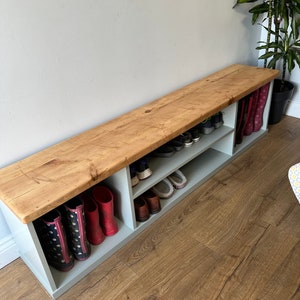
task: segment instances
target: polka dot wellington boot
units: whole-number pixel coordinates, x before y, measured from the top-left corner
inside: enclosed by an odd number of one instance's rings
[[[247,136],[251,135],[253,131],[254,127],[254,120],[256,112],[258,100],[259,92],[259,90],[255,90],[250,96],[250,97],[252,100],[252,105],[250,113],[249,111],[249,116],[245,125],[244,135]]]
[[[75,197],[64,204],[66,215],[66,219],[68,240],[69,246],[76,259],[81,261],[86,259],[90,256],[91,248],[89,243],[87,239],[86,230],[86,225],[84,209],[83,201],[79,197]]]
[[[40,242],[47,260],[49,264],[58,270],[63,271],[68,271],[73,268],[74,263],[74,259],[68,248],[67,240],[64,226],[62,222],[62,218],[61,214],[59,210],[55,209],[46,214],[34,223]]]
[[[270,84],[268,83],[259,89],[259,94],[258,101],[255,114],[254,121],[253,131],[256,132],[260,130],[263,124],[263,115],[265,106],[267,101],[269,89]]]

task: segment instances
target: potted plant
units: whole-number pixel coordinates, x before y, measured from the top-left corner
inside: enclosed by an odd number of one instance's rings
[[[261,45],[255,48],[258,50],[264,50],[264,53],[258,57],[264,60],[264,67],[281,69],[281,78],[275,80],[273,90],[269,120],[269,124],[274,124],[280,121],[286,106],[287,100],[291,98],[294,90],[294,85],[286,79],[287,70],[290,74],[297,64],[300,68],[300,40],[299,36],[300,26],[300,0],[267,0],[263,1],[255,0],[237,0],[237,4],[259,2],[259,4],[254,5],[249,11],[252,15],[252,24],[256,24],[259,19],[262,22],[260,24],[267,33],[266,40],[257,42]]]

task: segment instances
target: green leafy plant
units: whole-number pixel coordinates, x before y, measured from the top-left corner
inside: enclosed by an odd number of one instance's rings
[[[257,50],[266,50],[265,54],[262,55],[258,58],[267,60],[267,59],[271,58],[268,63],[266,67],[272,68],[276,68],[277,62],[282,61],[282,68],[281,79],[280,92],[284,89],[286,74],[286,69],[291,73],[294,68],[295,68],[296,64],[300,67],[299,49],[300,45],[300,40],[295,38],[292,30],[289,31],[289,28],[281,28],[278,33],[272,30],[271,29],[271,34],[275,36],[277,42],[272,42],[268,43],[263,41],[258,42],[263,45],[256,47]]]
[[[256,24],[260,20],[262,21],[259,23],[267,32],[267,37],[265,41],[259,41],[260,46],[255,49],[260,50],[265,50],[265,53],[260,56],[259,59],[264,59],[264,66],[270,68],[277,68],[279,62],[282,63],[281,68],[281,78],[280,91],[283,91],[285,87],[286,75],[287,69],[290,74],[297,64],[300,69],[300,40],[299,36],[300,26],[300,0],[267,0],[263,1],[255,0],[237,0],[237,4],[259,2],[248,11],[252,14],[252,24]],[[266,26],[262,24],[268,24]]]

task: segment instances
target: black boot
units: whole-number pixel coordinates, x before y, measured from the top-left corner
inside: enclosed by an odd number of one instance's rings
[[[42,247],[47,260],[50,265],[57,269],[61,271],[68,271],[73,268],[74,263],[74,259],[69,250],[68,247],[65,230],[62,222],[62,218],[60,213],[56,208],[39,219],[34,223]]]
[[[84,210],[83,201],[79,197],[75,197],[64,204],[64,206],[66,213],[66,225],[67,229],[69,246],[74,255],[77,260],[86,260],[90,255],[91,250],[90,245],[87,239],[86,232],[86,224]]]

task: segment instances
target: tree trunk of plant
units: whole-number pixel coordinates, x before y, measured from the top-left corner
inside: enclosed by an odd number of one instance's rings
[[[278,44],[279,38],[279,33],[280,25],[282,18],[282,17],[279,13],[280,0],[271,0],[271,2],[275,2],[271,4],[274,8],[274,16],[275,34],[275,44]],[[279,51],[278,50],[276,47],[274,50],[275,53]],[[275,63],[274,69],[276,68],[276,64]]]
[[[277,44],[279,43],[279,39],[280,25],[282,21],[283,17],[280,13],[281,11],[280,7],[281,3],[281,0],[271,0],[274,1],[274,15],[275,33],[275,44]],[[280,91],[282,92],[284,88],[285,83],[286,65],[287,62],[286,59],[283,59],[283,63],[282,70],[281,78]],[[276,47],[274,50],[275,53],[279,51],[278,50]],[[276,65],[273,67],[276,68]]]
[[[285,83],[285,81],[286,67],[287,61],[286,59],[283,60],[282,73],[280,88],[281,93],[284,89]]]
[[[267,29],[268,27],[267,34],[267,47],[265,51],[266,54],[269,50],[269,47],[271,36],[272,18],[272,13],[273,1],[275,0],[270,0],[269,3],[268,18],[268,22]],[[264,68],[267,68],[267,58],[265,58],[264,61]]]

